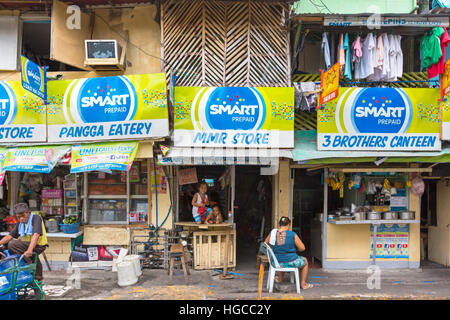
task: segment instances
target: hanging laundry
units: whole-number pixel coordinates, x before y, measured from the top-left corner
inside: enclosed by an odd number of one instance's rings
[[[376,53],[376,58],[374,72],[368,79],[368,80],[375,81],[379,81],[383,80],[382,73],[383,66],[384,62],[384,46],[383,41],[381,33],[377,38]]]
[[[349,38],[347,33],[346,32],[344,39],[343,48],[345,52],[345,61],[344,74],[344,78],[350,80],[352,79],[352,75],[350,53]]]
[[[362,55],[361,44],[360,40],[361,40],[360,36],[357,36],[356,40],[353,42],[352,47],[353,51],[352,62],[355,63],[360,61]]]
[[[340,72],[339,72],[341,80],[344,76],[344,72],[346,60],[345,60],[344,41],[344,36],[342,33],[340,36],[338,51],[338,61],[340,65]]]
[[[365,39],[362,44],[362,54],[361,59],[359,63],[355,63],[355,79],[364,79],[368,77],[374,73],[375,64],[374,63],[376,56],[376,41],[372,33],[369,33]]]
[[[323,54],[325,62],[325,66],[327,70],[331,67],[330,49],[329,46],[327,32],[324,32],[323,34],[322,45],[321,47]]]
[[[335,64],[337,62],[336,59],[336,34],[332,33],[331,32],[330,39],[330,43],[329,41],[330,47],[330,60],[331,66]]]
[[[442,57],[442,54],[440,38],[444,32],[444,29],[441,27],[434,27],[422,37],[420,45],[421,55],[421,70],[425,70],[434,64],[438,63],[440,58]]]
[[[381,72],[381,80],[386,81],[390,72],[391,65],[390,64],[390,46],[388,37],[387,33],[383,33],[382,36],[383,45],[384,53],[383,66]]]
[[[389,49],[389,59],[390,69],[386,79],[384,80],[389,81],[396,81],[397,79],[397,65],[396,67],[397,59],[397,49],[396,40],[394,35],[388,35]]]
[[[440,38],[440,44],[442,55],[438,62],[438,63],[431,65],[428,69],[428,78],[431,79],[437,76],[437,75],[441,75],[444,74],[445,64],[446,48],[449,42],[450,42],[450,38],[448,34],[448,32],[445,27],[442,27],[443,31],[443,33]]]

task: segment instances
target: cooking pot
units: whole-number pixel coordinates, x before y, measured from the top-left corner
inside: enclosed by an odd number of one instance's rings
[[[355,220],[365,220],[366,218],[366,213],[364,212],[355,212],[353,213],[354,219]]]
[[[379,220],[381,219],[381,215],[380,212],[372,211],[367,214],[367,219],[370,220]]]
[[[403,220],[414,220],[415,218],[415,212],[413,211],[402,211],[404,212],[400,212],[400,216],[399,218]]]
[[[53,219],[55,220],[45,220],[45,225],[46,231],[51,233],[55,233],[59,231],[58,225],[59,223],[58,219]]]
[[[383,219],[388,220],[394,220],[398,219],[398,212],[386,211],[388,212],[383,212]]]

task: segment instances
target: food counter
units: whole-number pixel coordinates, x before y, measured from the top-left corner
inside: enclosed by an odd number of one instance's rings
[[[335,173],[333,182],[328,178],[325,188],[326,195],[330,197],[324,204],[324,214],[320,214],[322,246],[312,243],[314,257],[318,255],[317,247],[321,248],[322,266],[326,269],[364,269],[371,265],[375,265],[385,268],[417,268],[420,264],[419,250],[420,214],[420,198],[411,191],[411,178],[408,174],[387,172],[382,174],[360,173]]]

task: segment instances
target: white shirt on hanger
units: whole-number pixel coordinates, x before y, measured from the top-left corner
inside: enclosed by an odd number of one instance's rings
[[[374,73],[375,64],[376,58],[376,42],[372,33],[369,33],[363,42],[362,47],[362,56],[360,62],[355,62],[355,79],[363,79],[368,77]]]
[[[401,35],[397,35],[395,36],[396,40],[396,47],[397,51],[396,60],[396,76],[400,78],[401,76],[402,78],[403,70],[403,55],[401,45]]]
[[[388,74],[387,81],[396,81],[398,72],[397,67],[397,48],[396,39],[394,35],[388,35],[389,47],[390,45],[389,52],[389,57],[390,69]]]

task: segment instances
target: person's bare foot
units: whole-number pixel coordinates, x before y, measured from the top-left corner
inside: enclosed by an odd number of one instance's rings
[[[302,288],[300,289],[306,290],[314,287],[312,284],[306,283],[300,287]]]

